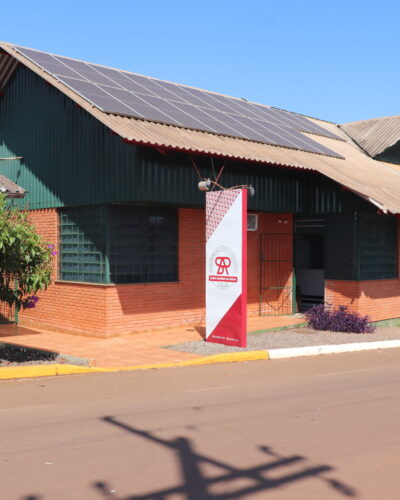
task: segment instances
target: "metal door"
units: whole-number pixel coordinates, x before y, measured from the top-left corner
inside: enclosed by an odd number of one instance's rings
[[[295,288],[293,266],[293,235],[290,233],[272,233],[270,234],[261,234],[260,245],[261,243],[260,254],[261,259],[260,272],[260,315],[289,315],[293,313],[295,300]]]

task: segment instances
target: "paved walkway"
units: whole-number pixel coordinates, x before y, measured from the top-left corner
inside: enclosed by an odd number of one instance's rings
[[[134,334],[107,339],[65,334],[30,329],[14,325],[0,325],[0,341],[31,347],[59,352],[61,354],[88,359],[91,366],[99,366],[104,367],[142,365],[183,361],[199,357],[202,355],[170,350],[162,347],[203,339],[204,333],[204,326],[195,327],[183,327],[141,332]],[[303,323],[304,319],[291,316],[281,316],[277,317],[261,317],[249,318],[248,325],[249,332],[279,328],[285,328]]]

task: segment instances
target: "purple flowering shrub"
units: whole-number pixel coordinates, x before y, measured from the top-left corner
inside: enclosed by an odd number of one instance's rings
[[[26,300],[26,304],[25,307],[29,309],[34,308],[39,299],[39,297],[32,295],[33,296],[28,296]]]
[[[348,307],[343,305],[339,306],[336,309],[329,305],[319,304],[311,308],[304,314],[310,328],[318,330],[353,333],[373,333],[375,329],[368,316],[362,316],[358,313],[349,311]]]
[[[53,256],[57,255],[58,252],[55,249],[55,245],[53,244],[48,244],[47,247],[50,251],[51,255]]]

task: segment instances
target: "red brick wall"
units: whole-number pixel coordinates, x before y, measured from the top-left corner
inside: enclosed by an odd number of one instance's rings
[[[123,285],[107,288],[107,319],[109,327],[116,334],[122,334],[135,330],[146,329],[179,324],[199,324],[204,322],[205,316],[205,224],[204,211],[199,209],[179,209],[179,283]],[[292,220],[291,215],[259,214],[259,231],[248,233],[248,314],[252,316],[259,314],[260,304],[260,232],[292,232]],[[277,222],[286,219],[289,223],[285,224]],[[290,256],[293,249],[290,245]],[[288,281],[292,279],[291,272]]]
[[[197,324],[202,322],[204,318],[204,292],[205,254],[204,249],[205,241],[204,210],[195,209],[179,209],[179,282],[173,283],[120,285],[107,288],[107,322],[111,330],[116,334],[128,333],[135,330],[148,329],[179,324]]]
[[[356,281],[347,281],[325,280],[325,301],[335,306],[342,305],[346,305],[352,310],[364,315],[368,314],[373,321],[377,321],[400,317],[400,279],[390,279],[386,280]]]
[[[61,282],[56,280],[58,263],[56,256],[54,264],[54,281],[47,291],[38,294],[40,298],[37,308],[20,312],[20,324],[29,326],[89,335],[104,336],[120,335],[146,329],[183,324],[199,324],[204,322],[205,313],[204,308],[205,300],[204,279],[205,267],[205,233],[204,210],[198,209],[179,209],[179,282],[173,283],[118,285],[99,285]],[[248,315],[258,315],[260,304],[260,233],[270,233],[285,232],[292,234],[292,218],[290,214],[259,214],[259,229],[255,232],[248,232]],[[40,233],[51,243],[58,245],[58,218],[56,209],[31,211],[30,217]],[[287,255],[292,256],[292,239],[286,251]],[[290,270],[286,279],[291,283],[292,275]]]
[[[35,309],[20,311],[19,320],[21,325],[50,329],[56,331],[68,331],[72,333],[80,333],[90,335],[106,334],[104,328],[106,317],[106,287],[99,285],[54,282],[58,275],[58,256],[55,256],[54,261],[53,282],[46,291],[38,293],[39,301]],[[30,219],[42,236],[50,243],[54,244],[58,248],[59,237],[58,226],[58,214],[54,208],[30,211]]]

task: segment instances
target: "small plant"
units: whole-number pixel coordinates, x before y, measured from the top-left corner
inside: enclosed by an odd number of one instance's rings
[[[309,327],[315,330],[326,330],[338,332],[357,333],[373,333],[375,329],[368,316],[362,316],[355,312],[349,311],[348,307],[343,305],[340,306],[336,309],[329,305],[320,304],[313,307],[306,312],[305,315]]]

